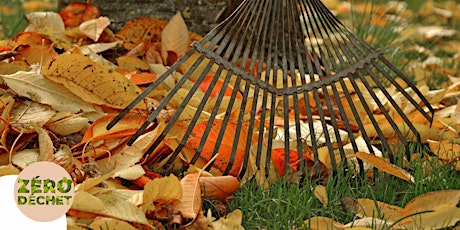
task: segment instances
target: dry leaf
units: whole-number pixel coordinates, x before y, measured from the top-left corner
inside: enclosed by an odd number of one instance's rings
[[[22,169],[23,169],[32,163],[37,162],[40,154],[40,151],[37,149],[25,149],[15,153],[12,157],[12,163]]]
[[[14,175],[18,175],[20,172],[17,168],[10,164],[6,165],[1,165],[0,168],[0,176]]]
[[[31,71],[27,72],[19,71],[10,75],[0,75],[5,81],[9,88],[10,88],[20,95],[40,103],[49,105],[54,109],[58,111],[68,111],[75,113],[82,111],[86,112],[93,111],[100,111],[100,109],[96,106],[83,101],[61,85],[55,83],[45,78],[36,71]]]
[[[182,197],[179,203],[176,208],[180,211],[183,217],[191,219],[195,219],[198,215],[201,210],[202,205],[201,190],[199,180],[199,173],[193,173],[187,175],[182,178],[180,182],[182,187]]]
[[[313,217],[304,221],[305,226],[309,229],[314,230],[334,229],[336,229],[343,228],[343,224],[341,224],[331,219],[331,218],[319,216],[314,216],[316,217]]]
[[[94,6],[88,3],[76,2],[72,2],[69,4],[59,12],[60,17],[62,18],[64,22],[66,27],[75,27],[88,20],[97,18],[101,15],[100,14],[99,10]]]
[[[40,127],[36,124],[35,123],[31,123],[31,125],[36,132],[38,133],[39,149],[39,156],[38,161],[45,161],[54,162],[54,148],[53,143],[51,139],[46,130]]]
[[[244,230],[244,227],[241,225],[242,221],[242,214],[241,210],[237,209],[235,209],[235,210],[225,216],[225,218],[222,218],[213,222],[212,221],[212,225],[213,229],[224,230]]]
[[[25,15],[27,21],[29,25],[25,30],[26,32],[33,31],[38,32],[42,34],[49,35],[52,37],[57,38],[62,37],[61,31],[65,30],[65,26],[63,21],[59,14],[54,12],[33,12]]]
[[[440,190],[442,191],[437,191],[424,194],[417,197],[408,202],[402,211],[403,217],[418,212],[428,211],[440,205],[446,204],[456,206],[460,200],[460,190]]]
[[[107,130],[107,126],[118,114],[109,114],[102,117],[94,121],[91,125],[86,131],[79,145],[98,140],[114,139],[133,135],[146,119],[146,117],[136,114],[130,113],[125,116],[115,125],[109,130]]]
[[[201,185],[201,193],[205,198],[210,199],[219,199],[226,198],[236,191],[240,188],[240,184],[239,180],[235,177],[231,176],[216,176],[214,177],[199,177],[199,181]]]
[[[135,230],[139,228],[137,228],[127,222],[124,221],[111,218],[98,217],[87,226],[89,229],[108,230],[116,230],[120,229],[127,230]]]
[[[362,152],[358,152],[354,155],[358,158],[370,165],[375,167],[380,170],[384,172],[400,178],[407,181],[414,183],[415,183],[415,180],[413,176],[409,173],[403,169],[395,165],[389,163],[384,159],[380,157],[376,156],[372,154]]]
[[[101,35],[105,29],[106,28],[110,25],[110,19],[107,17],[100,17],[96,19],[92,19],[84,22],[79,25],[79,30],[87,36],[94,41],[98,41]]]
[[[314,192],[314,195],[323,205],[325,208],[328,204],[328,197],[326,187],[322,185],[316,185],[313,192]]]
[[[407,229],[443,229],[455,226],[458,221],[460,221],[460,208],[456,207],[456,205],[448,204],[443,204],[428,210],[432,212],[423,213],[410,217],[402,221],[402,223],[398,226],[402,226]]]
[[[147,212],[154,211],[155,207],[154,202],[159,201],[170,203],[178,201],[182,198],[182,187],[181,183],[177,177],[173,175],[169,176],[152,180],[145,186],[143,194],[143,199],[142,208],[143,212]]]
[[[73,93],[83,99],[84,101],[100,105],[103,105],[114,108],[122,109],[138,96],[140,90],[137,86],[120,74],[116,72],[110,71],[108,67],[93,61],[89,58],[85,56],[77,54],[62,54],[51,60],[45,65],[43,75],[47,78],[55,82],[63,85]],[[142,101],[137,106],[140,108],[146,109],[145,103]]]
[[[52,110],[47,106],[35,102],[27,101],[23,101],[21,102],[17,101],[14,108],[11,111],[11,123],[12,128],[20,132],[29,132],[29,133],[34,131],[30,123],[34,123],[41,127],[56,114],[56,111]]]
[[[439,140],[441,141],[428,140],[428,145],[429,143],[430,150],[437,155],[439,159],[444,160],[451,161],[455,159],[460,157],[460,145],[452,142],[448,140]]]
[[[182,17],[180,11],[171,18],[169,22],[164,28],[161,34],[161,54],[163,61],[166,65],[170,65],[174,63],[178,58],[182,57],[189,48],[190,44],[189,33],[187,27],[183,18]],[[175,60],[171,60],[170,51],[174,52],[177,56]],[[171,61],[167,62],[169,58]]]
[[[133,180],[138,178],[145,174],[145,171],[141,165],[135,165],[118,171],[113,175],[124,179],[130,180]]]
[[[357,212],[356,214],[362,218],[366,217],[370,217],[379,218],[391,222],[395,222],[402,218],[402,208],[382,202],[369,199],[361,198],[357,200],[356,208]]]
[[[70,115],[72,116],[67,116],[63,118],[50,122],[46,123],[46,127],[53,132],[60,135],[65,136],[81,131],[88,126],[89,123],[89,119],[80,115]],[[52,119],[55,117],[51,118]]]

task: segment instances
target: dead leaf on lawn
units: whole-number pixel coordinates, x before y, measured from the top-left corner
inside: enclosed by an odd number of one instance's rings
[[[382,171],[389,174],[410,182],[415,183],[415,180],[413,176],[409,173],[403,169],[386,161],[386,160],[380,157],[376,156],[372,154],[362,152],[358,152],[354,155],[358,158],[372,166],[373,166]]]

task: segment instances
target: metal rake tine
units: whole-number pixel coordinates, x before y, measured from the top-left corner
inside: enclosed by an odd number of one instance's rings
[[[156,109],[152,112],[148,118],[143,124],[136,132],[131,138],[128,142],[127,145],[132,145],[137,138],[143,133],[150,123],[154,122],[153,121],[172,98],[173,96],[172,94],[168,94],[160,103]],[[185,74],[187,76],[192,74],[192,73],[198,66],[204,58],[204,57],[205,56],[201,55]],[[187,79],[186,77],[182,77],[177,83],[171,90],[173,92],[177,92],[182,86],[186,81]]]
[[[106,126],[107,130],[111,129],[118,122],[132,109],[142,100],[153,90],[157,87],[168,77],[174,72],[174,70],[178,68],[183,62],[179,61],[174,64],[154,82],[152,83],[128,105]],[[183,60],[184,60],[190,57],[195,51],[194,50],[190,50],[183,56]],[[153,120],[153,119],[149,122],[150,124]]]
[[[430,112],[432,116],[431,117],[419,106],[417,106],[418,104],[393,78],[388,78],[388,79],[391,83],[397,87],[398,91],[400,91],[416,108],[430,123],[433,121],[435,112],[433,108],[426,98],[423,95],[414,83],[407,79],[402,72],[394,67],[385,57],[382,56],[378,58],[389,68],[400,77],[417,95],[427,107]],[[378,65],[376,67],[381,71],[385,71]]]

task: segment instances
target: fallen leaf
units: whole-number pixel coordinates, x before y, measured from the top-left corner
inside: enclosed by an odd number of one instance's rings
[[[191,173],[193,174],[188,174],[181,179],[180,183],[182,187],[182,197],[179,203],[176,208],[180,211],[183,217],[191,219],[195,219],[198,215],[201,210],[202,204],[203,202],[201,196],[201,190],[199,180],[199,173]]]
[[[241,225],[242,221],[242,214],[241,210],[237,209],[235,209],[235,210],[225,216],[225,218],[222,218],[213,222],[212,221],[212,226],[214,229],[225,230],[242,230],[245,228]]]
[[[378,169],[383,171],[384,172],[410,182],[415,183],[415,180],[413,176],[409,173],[403,169],[395,165],[391,164],[384,159],[380,157],[376,156],[372,154],[362,152],[358,152],[354,155],[358,158],[372,166],[376,167]]]
[[[89,3],[75,2],[71,2],[71,3],[67,5],[67,6],[60,10],[59,14],[62,19],[63,20],[66,27],[75,27],[88,20],[95,19],[99,17],[100,15],[98,8]]]
[[[48,62],[44,68],[43,75],[47,78],[57,83],[64,85],[67,89],[87,102],[99,105],[104,105],[109,107],[121,109],[125,107],[138,96],[140,90],[137,86],[120,74],[116,72],[110,71],[108,67],[93,61],[89,58],[85,56],[77,54],[64,54],[56,57]],[[145,102],[141,101],[136,107],[146,109]]]
[[[172,17],[168,23],[164,28],[161,34],[161,54],[163,61],[166,65],[172,65],[176,60],[184,55],[189,48],[190,44],[189,33],[187,27],[183,18],[182,17],[180,11]],[[171,60],[173,61],[168,62],[168,58],[171,59],[170,55],[171,55],[170,51],[174,52],[178,56],[175,58]]]
[[[97,17],[99,18],[89,20],[84,22],[79,25],[79,30],[87,36],[94,41],[98,41],[100,37],[103,32],[110,24],[110,19],[107,17]]]
[[[89,229],[108,230],[124,229],[125,230],[135,230],[139,228],[137,228],[125,221],[115,219],[111,218],[98,217],[87,226]]]
[[[152,180],[145,186],[143,194],[143,198],[142,209],[144,213],[147,212],[154,211],[155,207],[154,202],[161,201],[166,203],[170,203],[178,201],[182,198],[182,187],[181,183],[177,177],[173,175],[169,176]]]
[[[212,177],[201,177],[199,178],[201,193],[206,199],[221,199],[226,198],[236,191],[240,188],[240,184],[239,180],[235,177],[231,176],[214,176]]]
[[[328,199],[327,190],[325,186],[323,185],[316,185],[314,188],[313,193],[314,191],[314,195],[323,205],[325,208],[328,204]]]
[[[16,72],[16,73],[8,75],[1,75],[1,76],[10,88],[20,95],[40,103],[49,105],[57,111],[69,111],[73,113],[77,113],[81,111],[85,112],[96,111],[100,111],[100,108],[84,101],[72,93],[67,89],[58,84],[51,81],[45,78],[36,71],[31,71],[27,72],[21,71]]]

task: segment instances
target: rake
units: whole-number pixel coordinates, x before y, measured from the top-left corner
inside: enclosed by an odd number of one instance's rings
[[[214,166],[219,168],[221,173],[242,177],[248,169],[249,161],[268,172],[276,153],[281,159],[283,172],[290,173],[295,164],[314,173],[322,173],[321,159],[327,156],[334,171],[347,167],[347,154],[364,150],[375,155],[378,147],[394,162],[394,150],[392,141],[388,139],[388,127],[384,130],[379,123],[383,118],[389,123],[391,131],[397,138],[409,158],[409,142],[420,143],[420,136],[399,102],[392,97],[396,91],[401,94],[405,104],[412,106],[425,119],[431,123],[435,113],[429,103],[411,81],[388,61],[379,50],[374,49],[357,35],[348,29],[318,0],[246,0],[226,19],[199,41],[192,44],[191,49],[165,72],[133,101],[107,126],[108,130],[112,127],[141,101],[150,97],[157,97],[158,102],[148,118],[129,141],[129,146],[150,127],[164,124],[161,132],[146,152],[152,163],[164,160],[157,156],[165,142],[170,150],[166,155],[170,166],[177,157],[183,157],[192,164],[205,163],[218,153]],[[162,117],[163,111],[173,108],[174,114],[166,120]],[[184,74],[172,84],[168,83],[177,72]],[[168,90],[167,95],[160,98],[154,92]]]

